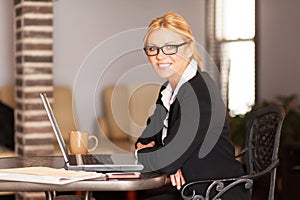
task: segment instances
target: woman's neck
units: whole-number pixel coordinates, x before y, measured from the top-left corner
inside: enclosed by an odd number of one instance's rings
[[[169,82],[171,86],[173,91],[174,91],[176,87],[180,80],[182,74],[179,74],[177,73],[175,74],[167,80],[169,81]]]
[[[177,73],[174,73],[173,76],[169,77],[168,80],[173,90],[174,91],[181,78],[181,77],[186,69],[190,63],[191,60],[190,60],[186,62],[183,68],[182,67],[180,71],[177,71]]]

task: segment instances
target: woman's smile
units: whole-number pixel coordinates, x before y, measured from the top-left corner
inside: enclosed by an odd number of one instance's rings
[[[160,68],[168,68],[173,64],[171,63],[157,63],[157,66]]]

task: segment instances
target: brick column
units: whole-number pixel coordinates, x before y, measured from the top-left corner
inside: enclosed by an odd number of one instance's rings
[[[53,132],[39,95],[40,91],[46,91],[52,102],[53,98],[53,40],[52,36],[53,30],[53,4],[52,0],[14,0],[15,20],[14,18],[15,26],[15,90],[16,102],[15,119],[16,153],[19,155],[51,155],[54,149],[53,140]]]

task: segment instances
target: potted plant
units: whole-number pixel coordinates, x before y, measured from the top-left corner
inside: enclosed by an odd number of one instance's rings
[[[297,95],[291,95],[289,96],[280,96],[276,97],[274,101],[265,101],[261,103],[255,105],[251,111],[242,116],[238,116],[230,117],[230,125],[232,136],[233,143],[237,146],[244,147],[245,140],[247,129],[248,123],[253,112],[260,108],[265,107],[272,104],[277,104],[282,105],[286,114],[283,124],[281,136],[281,145],[285,143],[285,142],[289,140],[296,141],[300,141],[300,105],[297,105]]]
[[[299,157],[295,150],[291,150],[290,145],[300,147],[300,107],[297,103],[297,95],[291,95],[289,96],[279,96],[273,101],[265,101],[259,104],[256,104],[251,111],[243,116],[230,117],[230,123],[232,135],[232,140],[234,144],[238,147],[243,148],[245,143],[245,139],[248,125],[248,123],[253,112],[260,108],[265,107],[271,104],[278,104],[283,106],[286,115],[282,125],[280,146],[279,151],[280,167],[278,167],[276,183],[276,191],[275,196],[286,196],[290,193],[295,193],[296,189],[294,187],[298,181],[299,175],[294,173],[290,167],[299,161]],[[268,180],[264,176],[260,180],[256,180],[255,188],[264,188]],[[261,195],[260,193],[256,195]]]

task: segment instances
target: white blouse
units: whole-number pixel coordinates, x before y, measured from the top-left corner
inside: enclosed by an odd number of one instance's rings
[[[167,135],[168,126],[168,122],[170,106],[175,100],[179,90],[182,85],[187,82],[195,76],[197,72],[198,68],[197,62],[193,59],[192,59],[182,75],[174,91],[174,93],[171,86],[169,82],[167,86],[161,93],[162,95],[161,99],[165,108],[166,108],[168,112],[167,111],[166,117],[164,121],[164,126],[162,132],[162,142],[164,145],[164,140]]]

